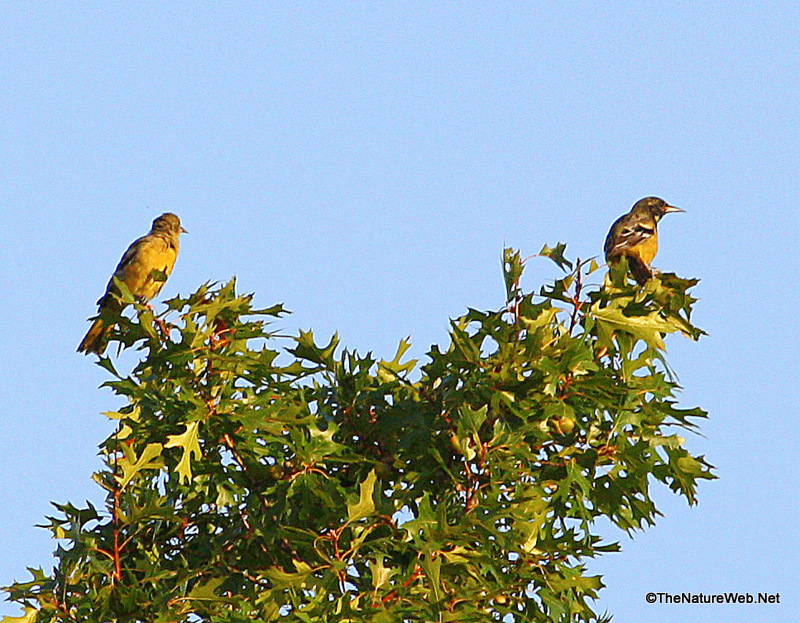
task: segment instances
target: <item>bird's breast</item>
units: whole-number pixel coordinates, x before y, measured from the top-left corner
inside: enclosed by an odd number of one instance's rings
[[[657,236],[651,235],[646,238],[639,244],[634,247],[631,251],[648,266],[657,254],[658,246]]]
[[[156,296],[164,285],[164,281],[155,278],[153,271],[163,272],[167,277],[171,272],[177,256],[177,250],[165,241],[156,239],[140,245],[135,254],[123,269],[124,274],[121,278],[134,296],[149,300]]]

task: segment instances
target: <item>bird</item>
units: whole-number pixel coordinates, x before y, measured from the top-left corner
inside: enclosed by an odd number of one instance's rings
[[[630,212],[618,218],[612,225],[605,240],[604,250],[607,263],[612,264],[624,257],[628,257],[629,269],[640,286],[653,276],[650,264],[658,251],[658,241],[657,224],[664,215],[671,212],[684,212],[684,210],[668,204],[662,199],[655,197],[646,197],[636,202]]]
[[[118,299],[119,293],[114,278],[125,284],[132,295],[141,302],[145,303],[157,295],[165,283],[164,275],[168,277],[172,271],[179,251],[179,237],[181,233],[188,233],[181,225],[178,216],[172,213],[165,213],[155,219],[148,234],[135,240],[124,253],[107,286],[105,294],[97,301],[98,315],[78,347],[76,352],[103,354],[111,331],[115,324],[113,317],[122,311],[123,305]]]

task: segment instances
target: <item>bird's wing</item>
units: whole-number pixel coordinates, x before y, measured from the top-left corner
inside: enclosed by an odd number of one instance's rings
[[[116,291],[114,276],[125,284],[133,295],[142,299],[148,300],[157,295],[165,282],[152,280],[152,270],[158,270],[169,275],[174,264],[177,252],[167,239],[162,236],[154,235],[146,235],[133,242],[124,253],[109,282],[104,296],[98,301],[98,306],[109,304],[113,298],[109,294]]]
[[[634,247],[640,244],[655,234],[656,228],[655,223],[649,222],[635,217],[628,219],[628,215],[624,215],[614,223],[605,241],[604,250],[607,258],[612,258],[621,255],[624,251]]]
[[[168,237],[157,235],[149,235],[137,241],[135,251],[127,262],[118,272],[117,277],[127,285],[133,295],[141,299],[148,300],[156,296],[164,285],[164,281],[155,279],[153,275],[154,270],[162,272],[167,275],[171,273],[177,254],[177,249],[171,245]]]
[[[124,274],[126,268],[136,256],[141,246],[147,243],[149,236],[143,236],[134,241],[127,249],[120,260],[113,274],[121,279]]]
[[[110,303],[114,299],[109,294],[115,291],[114,277],[123,280],[127,268],[137,255],[139,248],[148,236],[143,236],[134,241],[125,251],[108,283],[104,294],[97,302],[97,306],[102,307]]]

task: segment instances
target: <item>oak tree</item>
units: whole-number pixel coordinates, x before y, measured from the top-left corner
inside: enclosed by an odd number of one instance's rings
[[[271,330],[284,308],[254,309],[251,295],[237,295],[235,283],[204,285],[191,295],[170,300],[158,318],[121,288],[123,300],[137,312],[121,316],[113,337],[124,348],[139,348],[142,359],[129,374],[119,371],[110,357],[98,361],[112,376],[105,385],[128,403],[109,416],[119,424],[100,446],[105,467],[93,476],[106,495],[103,507],[58,503],[46,526],[59,542],[54,570],[29,569],[33,578],[6,587],[10,599],[26,608],[24,616],[4,621],[129,622],[370,621],[470,621],[561,622],[604,620],[595,611],[602,578],[587,571],[587,559],[619,548],[599,534],[598,519],[605,518],[628,533],[652,525],[658,514],[650,490],[660,482],[694,505],[698,480],[713,478],[709,463],[687,451],[684,435],[705,412],[677,404],[679,387],[664,358],[665,335],[678,332],[697,340],[703,333],[691,323],[693,280],[663,273],[640,287],[628,277],[624,261],[603,277],[594,262],[569,262],[562,245],[542,250],[564,273],[537,292],[523,292],[519,282],[526,262],[508,248],[502,262],[508,300],[495,311],[471,310],[451,322],[449,345],[432,347],[423,363],[404,359],[410,342],[402,340],[393,359],[382,360],[341,347],[337,337],[320,341],[309,331],[287,339]]]

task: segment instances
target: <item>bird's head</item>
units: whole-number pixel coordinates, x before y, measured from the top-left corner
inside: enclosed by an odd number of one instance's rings
[[[154,232],[158,231],[176,235],[183,233],[189,233],[181,225],[179,217],[172,213],[165,213],[155,219],[152,225],[152,231]]]
[[[665,214],[672,212],[684,212],[684,210],[667,204],[664,200],[656,197],[647,197],[640,200],[634,205],[633,212],[648,211],[656,221],[660,220]]]

